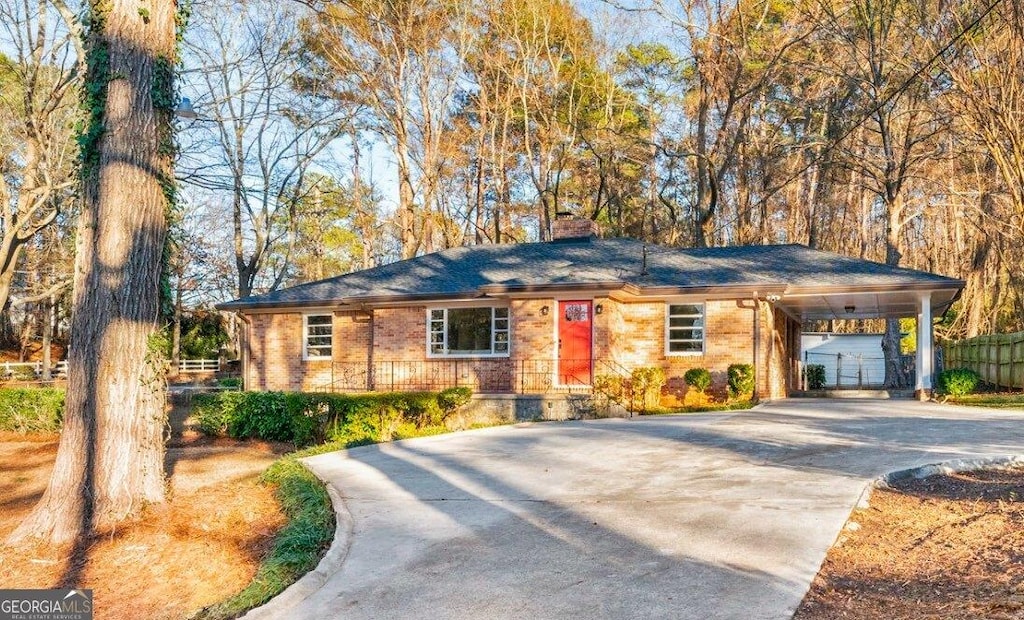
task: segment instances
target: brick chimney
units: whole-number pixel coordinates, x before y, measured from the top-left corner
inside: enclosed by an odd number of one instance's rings
[[[596,237],[600,237],[600,226],[592,220],[585,218],[578,217],[569,212],[559,212],[552,224],[552,241],[581,240],[588,240]]]

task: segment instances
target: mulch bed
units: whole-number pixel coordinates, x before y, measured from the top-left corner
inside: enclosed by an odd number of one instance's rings
[[[830,551],[794,618],[799,620],[866,619],[904,619],[911,620],[1024,619],[1024,468],[933,476],[900,482],[891,489],[876,489],[870,498],[870,508],[856,510],[835,546]]]

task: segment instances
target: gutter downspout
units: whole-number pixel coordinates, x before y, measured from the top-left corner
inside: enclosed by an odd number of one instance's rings
[[[760,324],[759,297],[756,290],[753,295],[753,333],[754,337],[753,356],[753,364],[755,379],[755,384],[753,397],[755,402],[760,402],[761,398],[761,391],[760,384],[761,380],[759,359],[760,345]]]
[[[249,380],[250,358],[250,343],[252,324],[250,318],[245,315],[242,311],[237,311],[236,315],[241,319],[245,326],[240,345],[242,378],[242,389],[247,390],[251,389],[251,384]]]
[[[375,342],[375,322],[376,318],[374,309],[366,309],[369,315],[369,328],[368,347],[366,385],[367,391],[374,391],[376,387],[376,378],[374,374]],[[427,327],[429,338],[429,323]]]

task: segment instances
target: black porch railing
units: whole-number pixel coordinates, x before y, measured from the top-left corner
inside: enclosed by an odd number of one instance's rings
[[[332,381],[320,387],[321,391],[353,392],[372,391],[439,391],[447,388],[465,386],[478,393],[540,394],[551,392],[590,392],[595,375],[625,372],[616,363],[603,360],[570,360],[538,359],[516,360],[504,358],[479,358],[406,361],[390,360],[370,362],[336,362],[332,364]]]

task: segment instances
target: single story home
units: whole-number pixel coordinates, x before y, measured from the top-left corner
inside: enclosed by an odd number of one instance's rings
[[[741,363],[755,366],[757,398],[782,398],[800,387],[801,325],[804,320],[918,316],[921,320],[924,372],[918,373],[918,391],[931,390],[931,315],[943,313],[958,296],[964,282],[930,273],[893,267],[796,245],[775,245],[680,249],[620,238],[602,239],[591,220],[559,217],[553,224],[553,242],[458,247],[390,264],[220,304],[219,309],[239,311],[244,323],[243,380],[249,390],[431,390],[465,384],[478,393],[525,394],[587,391],[602,375],[626,377],[636,368],[658,366],[666,373],[665,395],[681,397],[687,388],[682,376],[688,368],[702,367],[712,371],[714,390],[724,391],[728,365]]]

